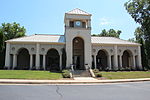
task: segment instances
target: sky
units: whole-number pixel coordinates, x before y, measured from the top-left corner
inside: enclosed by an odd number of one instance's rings
[[[79,8],[91,14],[92,14],[91,24],[92,26],[92,30],[91,34],[99,34],[104,29],[108,30],[110,29],[121,30],[122,32],[120,36],[121,39],[125,39],[126,40],[134,37],[134,33],[135,29],[139,26],[131,17],[127,12],[123,4],[129,0],[0,0],[0,24],[5,22],[6,23],[11,23],[16,22],[25,27],[26,29],[26,35],[39,34],[64,34],[64,16],[65,12],[68,12],[73,9],[78,8]]]

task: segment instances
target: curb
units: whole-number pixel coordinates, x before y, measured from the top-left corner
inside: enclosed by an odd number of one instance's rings
[[[5,79],[0,79],[0,84],[92,84],[107,83],[118,83],[133,82],[139,82],[146,81],[150,81],[150,78],[143,78],[141,79],[125,79],[111,80],[93,80],[95,81],[91,80],[93,81],[89,80],[90,81],[86,80],[78,80],[80,81],[76,80],[19,80]]]

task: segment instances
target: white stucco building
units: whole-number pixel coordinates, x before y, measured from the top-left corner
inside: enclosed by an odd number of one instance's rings
[[[142,68],[141,63],[141,57],[140,44],[131,42],[113,37],[99,37],[91,36],[91,14],[88,13],[79,9],[75,9],[71,11],[66,13],[65,12],[64,22],[65,26],[65,30],[64,35],[55,35],[37,34],[9,40],[7,41],[6,52],[5,67],[7,67],[10,69],[32,69],[55,70],[60,70],[64,68],[70,68],[71,65],[73,65],[75,70],[77,69],[81,69],[96,68],[103,70],[108,69],[112,70],[113,69],[118,69],[128,67],[134,69],[140,69]]]

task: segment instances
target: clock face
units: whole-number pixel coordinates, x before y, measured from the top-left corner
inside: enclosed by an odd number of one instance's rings
[[[81,22],[79,21],[77,21],[75,22],[76,26],[81,26]]]

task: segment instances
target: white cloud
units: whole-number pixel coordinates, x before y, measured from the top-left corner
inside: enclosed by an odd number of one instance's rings
[[[111,23],[107,18],[101,18],[100,21],[100,25],[107,25]]]

